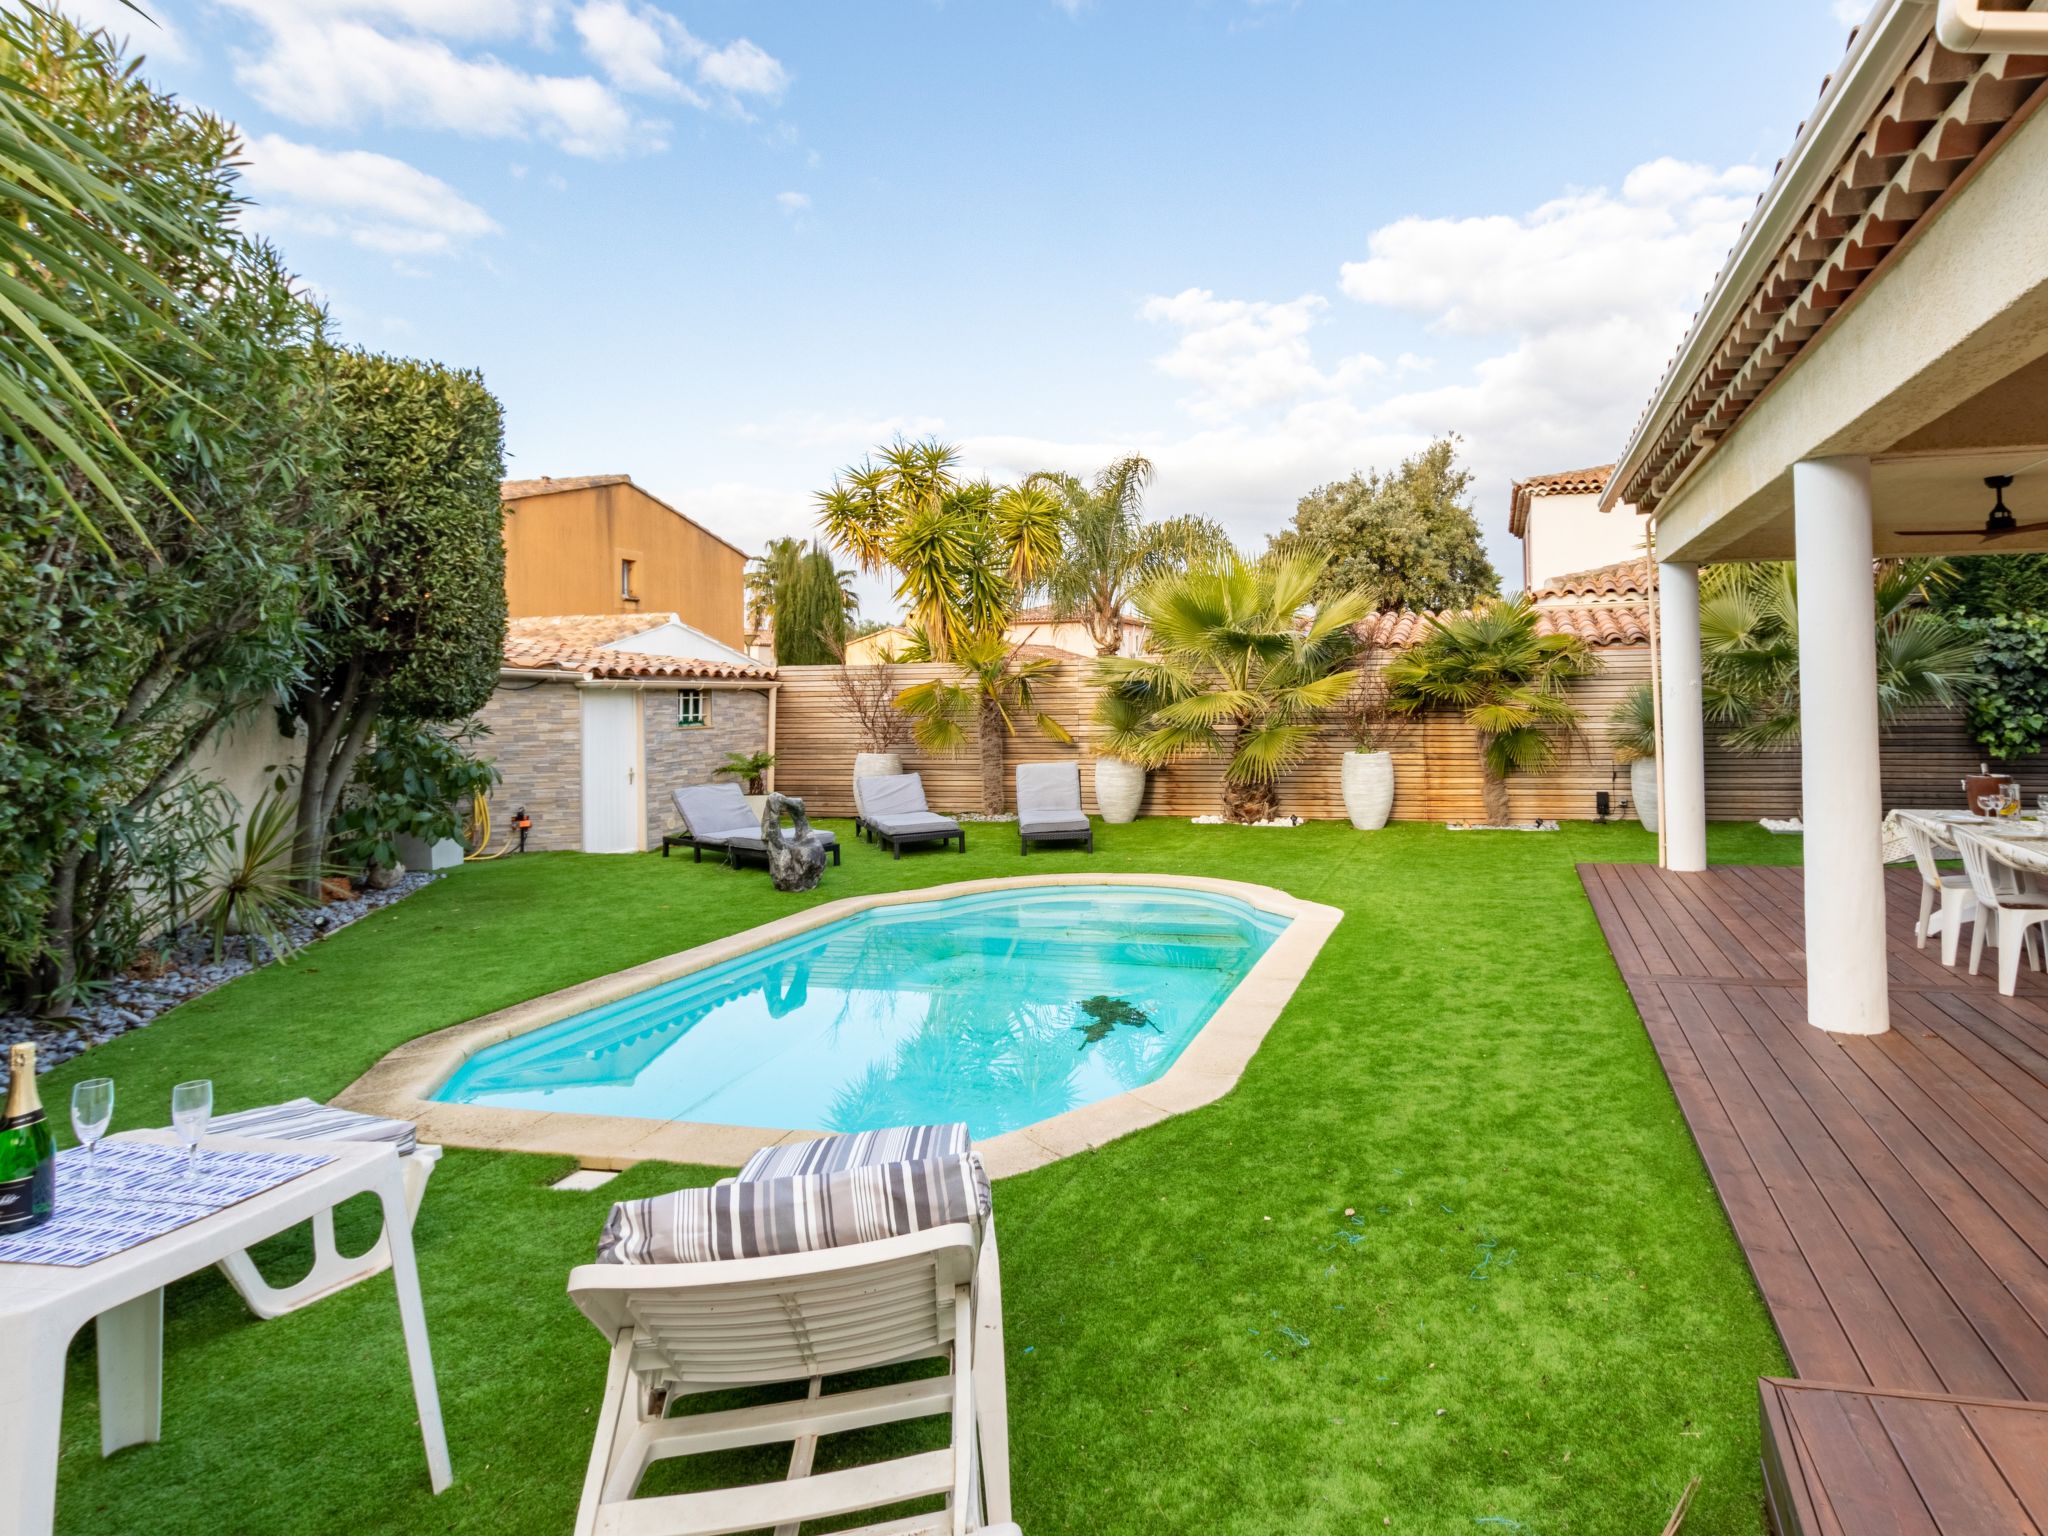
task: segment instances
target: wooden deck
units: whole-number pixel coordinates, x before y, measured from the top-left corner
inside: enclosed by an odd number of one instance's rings
[[[1804,1024],[1800,870],[1739,867],[1683,877],[1644,866],[1587,866],[1580,875],[1800,1379],[1789,1395],[1765,1389],[1766,1469],[1787,1481],[1772,1510],[1782,1532],[2048,1531],[2048,1503],[2001,1471],[2014,1456],[2048,1468],[2048,1416],[2010,1405],[2048,1402],[2048,980],[2024,969],[2017,998],[2000,998],[1990,977],[1948,971],[1911,941],[1918,886],[1911,872],[1894,872],[1889,910],[1893,1030],[1873,1038],[1831,1037]],[[1884,1468],[1902,1469],[1925,1517],[1878,1525],[1852,1515]],[[1927,1408],[1927,1395],[1974,1399],[1968,1407]]]

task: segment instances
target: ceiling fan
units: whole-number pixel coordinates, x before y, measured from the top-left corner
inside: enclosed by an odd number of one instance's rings
[[[1995,504],[1986,516],[1981,538],[1988,542],[2024,533],[2048,529],[2048,521],[2019,524],[2003,500],[2003,490],[2015,483],[2012,475],[1992,475],[1984,478],[1984,485],[1994,491]],[[1968,529],[1907,529],[1897,530],[1899,535],[1913,537],[1955,537],[1966,534]]]

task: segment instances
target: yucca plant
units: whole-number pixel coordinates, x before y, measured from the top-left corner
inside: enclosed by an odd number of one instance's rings
[[[1074,741],[1070,730],[1056,718],[1036,705],[1036,685],[1061,664],[1055,657],[1027,657],[998,631],[974,634],[953,643],[949,659],[959,672],[958,678],[938,678],[906,688],[896,696],[896,705],[910,720],[913,740],[928,753],[953,753],[966,746],[968,724],[978,721],[983,814],[1000,814],[1004,804],[1004,741],[1028,721],[1042,736],[1065,745]],[[911,646],[904,659],[911,661],[937,660],[923,631],[913,629]]]
[[[1507,781],[1516,772],[1539,772],[1553,765],[1563,740],[1575,732],[1582,715],[1565,690],[1568,682],[1597,670],[1599,664],[1583,641],[1571,634],[1539,634],[1536,611],[1527,596],[1488,604],[1470,612],[1431,618],[1429,631],[1416,646],[1390,660],[1384,672],[1392,710],[1409,716],[1440,709],[1458,713],[1479,735],[1482,746],[1483,786],[1487,816],[1497,826],[1509,820]]]
[[[1725,744],[1738,752],[1759,753],[1791,747],[1799,740],[1799,633],[1796,565],[1790,561],[1709,566],[1702,578],[1701,643],[1705,719],[1722,729]],[[1935,558],[1879,561],[1872,588],[1880,718],[1888,723],[1910,708],[1928,705],[1955,707],[1966,701],[1976,685],[1979,646],[1954,620],[1928,606],[1928,590],[1945,580],[1952,568]]]
[[[210,934],[213,959],[219,960],[227,934],[238,933],[262,943],[274,958],[287,957],[292,947],[283,926],[296,913],[319,905],[319,897],[300,888],[294,861],[296,798],[273,790],[260,797],[239,830],[228,835],[213,849],[196,887],[193,905],[199,924]]]
[[[1348,665],[1359,648],[1353,629],[1372,609],[1367,594],[1351,590],[1312,606],[1312,596],[1326,562],[1303,556],[1270,556],[1253,563],[1234,555],[1224,563],[1171,573],[1141,587],[1132,603],[1149,628],[1154,657],[1102,657],[1096,664],[1096,679],[1105,692],[1097,715],[1110,729],[1102,750],[1153,767],[1194,755],[1224,755],[1224,811],[1233,822],[1270,820],[1278,810],[1277,780],[1306,755],[1323,719],[1342,702],[1354,684]]]

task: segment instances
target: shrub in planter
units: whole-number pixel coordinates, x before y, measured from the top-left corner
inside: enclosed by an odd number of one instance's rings
[[[389,871],[399,867],[398,839],[410,836],[428,845],[458,835],[463,809],[475,795],[487,792],[500,778],[493,764],[472,755],[469,748],[489,731],[474,721],[452,730],[400,719],[380,722],[375,744],[359,761],[342,809],[335,819],[334,858],[342,868]]]
[[[1396,788],[1392,754],[1386,747],[1400,719],[1390,708],[1385,682],[1377,671],[1361,668],[1358,682],[1344,708],[1343,721],[1352,746],[1342,757],[1340,784],[1346,811],[1353,826],[1361,831],[1383,829],[1391,814]]]

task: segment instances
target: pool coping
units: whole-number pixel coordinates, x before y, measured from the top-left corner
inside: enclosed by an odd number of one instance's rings
[[[1268,886],[1196,876],[1074,872],[972,880],[840,899],[654,960],[565,988],[420,1037],[388,1052],[333,1101],[341,1108],[412,1121],[423,1141],[468,1148],[574,1156],[585,1168],[622,1169],[645,1159],[733,1167],[764,1146],[819,1138],[828,1132],[444,1103],[429,1097],[470,1057],[492,1045],[869,909],[1030,887],[1124,885],[1175,888],[1227,895],[1290,921],[1159,1079],[978,1144],[988,1171],[994,1178],[1029,1171],[1213,1102],[1231,1091],[1345,913]]]

